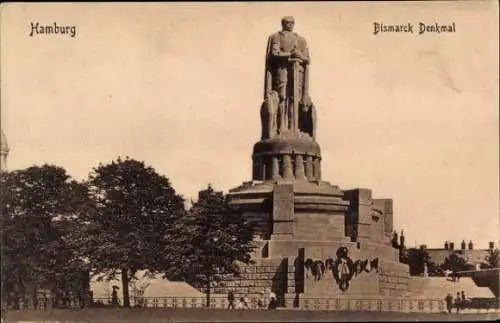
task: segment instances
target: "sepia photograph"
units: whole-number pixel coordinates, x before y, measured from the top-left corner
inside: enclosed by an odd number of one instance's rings
[[[1,316],[2,322],[229,322],[468,321],[500,319],[499,21],[497,0],[469,1],[124,2],[0,3],[0,102]]]

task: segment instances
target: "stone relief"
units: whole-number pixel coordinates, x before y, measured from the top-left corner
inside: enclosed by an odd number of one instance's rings
[[[304,265],[305,267],[306,277],[307,279],[311,275],[315,281],[317,281],[321,280],[321,279],[325,273],[326,265],[323,261],[319,260],[314,261],[310,258],[305,261]]]
[[[378,273],[379,258],[375,258],[371,260],[366,259],[364,260],[359,259],[354,261],[349,257],[347,247],[339,247],[336,252],[336,256],[335,261],[333,258],[329,258],[324,261],[308,258],[304,263],[306,278],[312,277],[314,281],[320,281],[327,272],[331,272],[334,279],[342,291],[348,290],[351,280],[359,276],[364,272],[368,273],[375,270]]]

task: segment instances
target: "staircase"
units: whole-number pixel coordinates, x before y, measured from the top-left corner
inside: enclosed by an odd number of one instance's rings
[[[412,276],[409,282],[409,288],[412,298],[440,299],[444,299],[449,292],[455,297],[457,293],[464,291],[467,298],[494,298],[495,296],[488,287],[478,287],[470,277],[462,277],[459,281],[455,282],[448,280],[444,277],[418,277]]]

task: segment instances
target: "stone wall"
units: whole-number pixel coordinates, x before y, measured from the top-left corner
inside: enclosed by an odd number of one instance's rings
[[[349,238],[345,237],[333,240],[328,241],[306,240],[280,240],[273,236],[272,235],[272,240],[268,241],[269,257],[277,258],[281,256],[286,257],[296,257],[299,249],[302,248],[320,246],[328,247],[333,245],[338,246],[351,243]]]
[[[359,189],[348,190],[344,191],[344,199],[350,202],[350,206],[349,215],[352,219],[353,228],[352,233],[353,238],[361,238],[370,239],[370,230],[372,206],[372,194],[371,190],[359,188]]]
[[[273,221],[272,226],[272,235],[279,239],[292,239],[294,226],[294,193],[292,184],[283,184],[281,185],[275,185],[273,192],[273,200],[272,217]]]
[[[211,292],[214,297],[218,295],[226,296],[231,289],[236,297],[240,297],[245,296],[250,298],[255,297],[259,298],[259,293],[268,293],[272,291],[279,297],[283,298],[283,296],[290,288],[294,289],[295,283],[295,266],[288,266],[288,258],[281,259],[255,259],[255,264],[242,266],[239,275],[229,275],[217,282],[213,282]]]
[[[267,240],[270,238],[270,225],[271,221],[270,214],[266,212],[245,212],[241,214],[244,218],[254,223],[254,235],[258,236],[260,239]]]
[[[353,240],[367,240],[378,243],[383,242],[386,238],[388,234],[392,233],[393,227],[393,204],[392,199],[372,199],[372,191],[368,189],[359,188],[344,191],[344,199],[350,203],[349,211],[345,215],[345,234],[353,238]]]
[[[397,251],[386,245],[370,243],[357,244],[353,242],[329,241],[328,244],[311,244],[303,248],[302,253],[299,248],[298,256],[294,259],[290,257],[296,267],[296,286],[303,286],[302,290],[298,288],[295,292],[303,292],[305,296],[326,297],[358,295],[404,296],[408,291],[409,270],[407,265],[402,264],[397,261]],[[348,256],[354,264],[365,261],[376,264],[376,268],[370,266],[354,274],[346,291],[341,290],[334,276],[333,270],[327,267],[328,258],[335,261],[337,249],[345,246],[348,250]],[[314,270],[312,264],[322,262],[324,271]],[[293,293],[290,288],[287,293]],[[302,272],[297,269],[303,267]]]
[[[316,240],[329,241],[345,237],[344,220],[344,214],[340,213],[335,214],[303,213],[294,214],[295,216],[293,236],[294,240]]]
[[[409,268],[405,265],[397,262],[387,261],[382,260],[380,264],[379,274],[380,288],[380,294],[384,296],[404,296],[408,293],[410,276],[409,275]]]
[[[373,199],[374,207],[375,208],[381,211],[384,215],[383,221],[384,229],[384,233],[388,234],[392,234],[394,229],[393,226],[393,200],[391,199]]]

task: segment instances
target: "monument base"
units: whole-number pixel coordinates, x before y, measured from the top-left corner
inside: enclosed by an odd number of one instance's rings
[[[312,298],[329,299],[360,297],[371,297],[375,299],[395,297],[405,297],[408,293],[409,270],[407,265],[399,263],[399,251],[391,246],[389,241],[392,233],[392,200],[371,199],[371,191],[366,189],[342,190],[337,186],[324,181],[310,180],[288,180],[279,179],[247,182],[229,192],[227,196],[229,204],[237,212],[255,224],[254,258],[256,265],[246,267],[245,271],[258,273],[263,270],[267,275],[262,275],[255,280],[255,276],[241,276],[238,284],[234,285],[237,292],[255,294],[272,290],[285,305],[290,294],[299,300]],[[259,269],[261,265],[267,269]]]

